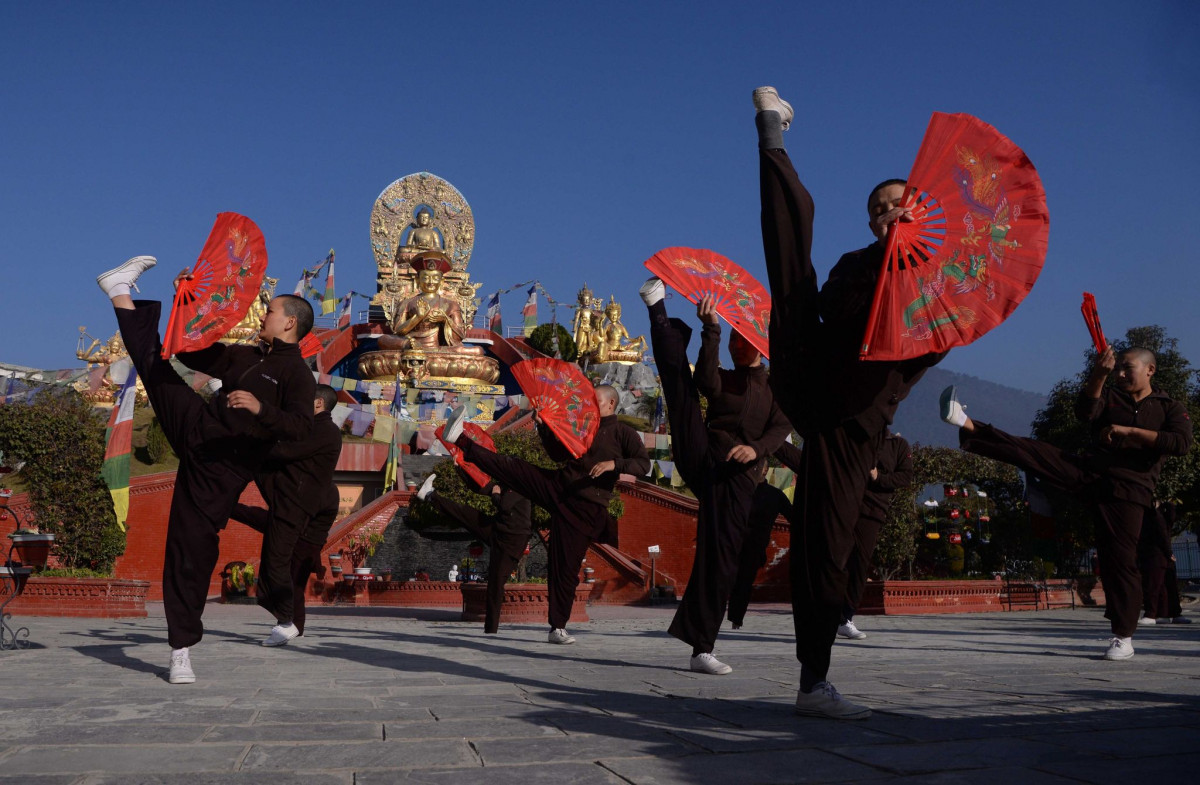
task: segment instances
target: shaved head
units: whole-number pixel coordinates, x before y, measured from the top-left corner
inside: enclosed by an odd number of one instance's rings
[[[1156,355],[1150,350],[1143,347],[1131,347],[1120,352],[1120,356],[1135,359],[1150,366],[1156,366]]]
[[[605,384],[594,387],[596,400],[602,416],[606,416],[615,412],[620,399],[620,395],[616,388],[611,385]]]

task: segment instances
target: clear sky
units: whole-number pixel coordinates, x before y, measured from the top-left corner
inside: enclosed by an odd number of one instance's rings
[[[570,303],[582,282],[623,302],[632,334],[647,328],[635,291],[646,276],[640,263],[663,246],[686,245],[716,249],[765,280],[758,219],[757,164],[751,90],[773,83],[799,114],[784,141],[817,204],[814,257],[823,274],[843,252],[869,243],[864,200],[875,181],[908,174],[931,111],[971,112],[996,126],[1025,150],[1043,176],[1051,219],[1049,255],[1037,287],[1007,323],[970,347],[953,351],[943,367],[1038,392],[1078,369],[1089,339],[1078,309],[1083,290],[1095,292],[1106,331],[1116,336],[1132,325],[1160,323],[1200,365],[1195,201],[1200,175],[1200,2],[1159,2],[713,2],[627,3],[379,2],[97,3],[0,1],[0,303],[0,361],[47,368],[73,367],[78,326],[107,339],[116,323],[93,277],[136,253],[158,255],[161,267],[145,278],[144,296],[168,299],[172,273],[194,263],[216,213],[232,209],[254,218],[266,235],[271,274],[290,292],[301,270],[337,249],[337,289],[375,293],[368,220],[373,201],[391,181],[422,170],[454,183],[474,209],[477,240],[469,270],[484,294],[535,277],[557,298]],[[503,300],[505,322],[516,325],[523,294]],[[669,305],[680,316],[689,308],[678,298]]]

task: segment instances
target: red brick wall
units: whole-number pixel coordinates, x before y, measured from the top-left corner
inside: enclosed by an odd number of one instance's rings
[[[619,485],[626,512],[619,523],[618,549],[649,573],[648,545],[659,545],[662,551],[655,564],[659,585],[673,585],[680,596],[690,575],[695,548],[696,500],[641,481]],[[158,601],[162,599],[161,580],[167,521],[174,484],[174,473],[162,473],[132,479],[126,553],[116,561],[114,578],[150,581],[148,601]],[[789,539],[787,527],[777,522],[766,565],[756,578],[755,601],[785,601],[787,597],[787,551]],[[218,561],[209,588],[210,596],[220,595],[220,572],[226,563],[237,560],[258,563],[262,536],[243,525],[231,522],[221,535]],[[645,596],[644,588],[631,582],[629,574],[618,570],[593,550],[585,565],[594,569],[596,600],[608,603],[637,602]],[[406,504],[410,494],[402,491],[388,494],[335,525],[325,551],[336,550],[355,528],[370,523],[378,524],[390,520],[397,504]],[[260,506],[264,504],[253,483],[243,492],[242,503]],[[10,500],[25,520],[27,503],[21,494]],[[0,523],[0,537],[16,528],[12,516]]]
[[[650,560],[647,550],[650,545],[660,545],[661,551],[655,561],[656,572],[670,579],[657,578],[658,585],[674,582],[678,596],[682,594],[690,577],[695,548],[696,514],[697,504],[694,498],[687,497],[646,482],[638,481],[619,485],[626,512],[619,522],[618,550],[640,563],[649,572]],[[781,517],[773,529],[767,563],[756,577],[754,599],[758,601],[786,601],[788,594],[788,568],[787,555],[790,542],[790,531]],[[611,580],[619,587],[619,574],[600,559],[589,558],[588,565],[597,570],[596,581]]]

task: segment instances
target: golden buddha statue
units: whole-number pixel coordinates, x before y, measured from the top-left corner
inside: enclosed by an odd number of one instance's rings
[[[256,338],[278,282],[279,278],[264,277],[260,290],[257,296],[252,302],[244,318],[236,325],[220,340],[224,343],[238,344],[245,343],[252,343]]]
[[[604,322],[599,332],[595,356],[597,362],[611,362],[634,363],[642,361],[647,346],[643,335],[631,340],[627,329],[621,322],[622,308],[610,294],[610,301],[604,310]]]
[[[89,372],[94,368],[103,366],[103,377],[98,387],[92,389],[91,373],[87,379],[78,380],[73,386],[85,400],[97,405],[112,405],[121,386],[112,379],[110,368],[114,363],[129,355],[119,331],[104,343],[88,334],[85,327],[80,326],[76,352],[76,357],[87,363]],[[143,381],[139,375],[136,384],[136,401],[143,404],[147,399]],[[90,344],[84,345],[90,338]]]
[[[433,213],[428,207],[422,206],[419,210],[411,227],[405,246],[409,248],[415,248],[419,250],[443,250],[442,240],[438,232],[432,225]]]
[[[578,292],[577,299],[578,304],[573,322],[573,335],[579,358],[594,354],[598,345],[601,322],[600,314],[598,307],[601,301],[593,300],[591,290],[586,285]]]
[[[381,335],[378,340],[379,351],[365,353],[360,357],[359,369],[364,379],[389,379],[399,373],[415,381],[430,377],[461,379],[492,384],[500,377],[497,360],[485,356],[483,348],[462,344],[469,325],[463,313],[461,300],[463,288],[473,295],[474,288],[446,278],[452,269],[448,257],[438,250],[426,250],[413,257],[409,263],[416,272],[416,292],[401,301],[396,294],[404,288],[399,276],[389,280],[384,289],[392,295],[384,304],[392,334]],[[443,283],[449,284],[449,289],[443,293]]]

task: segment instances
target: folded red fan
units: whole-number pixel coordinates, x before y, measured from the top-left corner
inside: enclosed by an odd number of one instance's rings
[[[436,428],[435,435],[449,450],[456,464],[482,489],[487,487],[492,479],[476,465],[465,460],[463,452],[456,444],[443,440],[444,424]],[[489,434],[481,427],[471,422],[463,422],[463,434],[476,443],[494,452],[495,445]]]
[[[1103,354],[1108,347],[1099,319],[1095,298],[1091,293],[1084,292],[1081,310],[1096,350],[1098,354]]]

